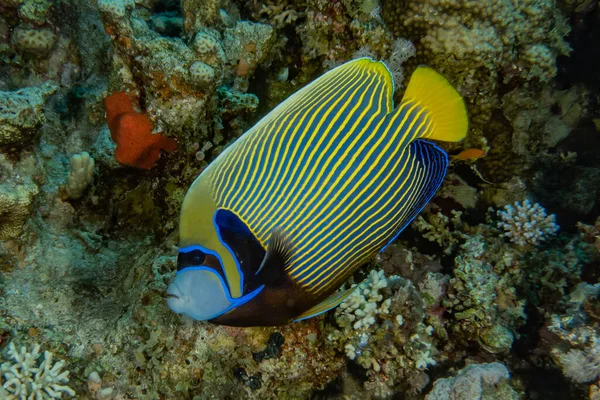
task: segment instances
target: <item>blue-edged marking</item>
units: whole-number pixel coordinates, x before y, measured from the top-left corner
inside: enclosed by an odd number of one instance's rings
[[[208,267],[202,266],[191,266],[177,272],[177,274],[183,271],[194,271],[205,270],[217,275],[224,289],[224,292],[228,300],[231,304],[230,306],[221,312],[207,318],[206,320],[214,319],[226,313],[231,310],[244,304],[251,300],[256,296],[264,289],[265,285],[259,287],[253,291],[239,298],[234,299],[230,295],[229,291],[224,280],[222,276],[214,271],[214,269]],[[185,249],[192,247],[202,247],[200,246],[189,246]],[[198,248],[194,249],[197,250]]]
[[[228,250],[232,257],[235,263],[238,273],[240,277],[240,293],[243,293],[244,283],[244,275],[242,272],[239,262],[232,249],[226,243],[221,236],[219,225],[217,222],[217,214],[219,213],[220,209],[215,212],[213,219],[213,223],[219,240],[224,247]],[[186,247],[178,249],[180,253],[181,252],[186,253],[194,250],[198,250],[202,251],[207,254],[215,256],[219,261],[223,269],[223,273],[227,279],[227,273],[223,267],[224,263],[220,255],[216,252],[199,245],[191,245]],[[232,287],[231,286],[228,278],[228,287]]]
[[[221,235],[220,228],[219,224],[217,222],[217,218],[221,209],[218,209],[213,216],[213,223],[219,240],[224,247],[228,250],[234,261],[240,278],[240,293],[243,293],[244,287],[244,275],[238,260],[234,252],[230,247],[223,239]],[[228,277],[227,270],[223,269],[225,276]],[[224,264],[220,258],[219,260],[224,268]],[[230,221],[225,220],[229,223]],[[242,222],[241,220],[238,222]]]

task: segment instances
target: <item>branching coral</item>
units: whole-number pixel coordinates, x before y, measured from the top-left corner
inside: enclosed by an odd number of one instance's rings
[[[570,349],[567,353],[560,356],[560,362],[562,365],[564,375],[580,383],[592,381],[593,380],[600,376],[600,342],[598,338],[594,337],[591,345],[583,350],[577,349]]]
[[[507,205],[503,210],[499,210],[497,213],[501,220],[498,222],[497,226],[505,231],[504,236],[508,237],[514,243],[521,246],[532,245],[536,245],[545,240],[559,229],[559,226],[555,224],[555,215],[547,215],[545,209],[537,203],[532,204],[529,200],[525,200],[523,203],[517,202],[512,205]]]
[[[593,285],[582,283],[568,296],[566,314],[562,315],[554,314],[551,318],[551,322],[548,329],[562,340],[562,344],[553,349],[553,354],[558,362],[562,367],[564,375],[573,380],[580,383],[592,381],[600,376],[600,339],[597,328],[589,325],[584,325],[583,322],[590,319],[598,320],[600,316],[597,312],[600,308],[600,302],[598,296],[600,292],[600,284]],[[568,351],[564,350],[566,344]]]
[[[391,299],[384,300],[380,290],[388,286],[388,282],[382,270],[378,271],[372,270],[369,275],[369,278],[362,284],[337,308],[335,313],[336,319],[342,328],[350,326],[356,330],[363,328],[367,328],[375,323],[375,316],[379,313],[389,314],[389,307]],[[389,280],[394,280],[398,277],[390,277]]]
[[[334,313],[337,325],[329,335],[329,341],[345,352],[348,358],[355,361],[368,371],[369,379],[364,388],[377,392],[379,396],[389,395],[393,386],[402,380],[407,381],[416,390],[420,390],[427,381],[424,371],[431,365],[435,365],[437,352],[432,337],[433,327],[425,325],[425,303],[414,286],[409,282],[397,276],[386,277],[383,271],[372,270],[367,279]]]
[[[455,333],[457,338],[461,336],[467,341],[476,340],[487,350],[493,353],[505,351],[511,348],[513,337],[512,330],[522,323],[524,318],[524,301],[516,299],[514,284],[510,271],[503,271],[503,263],[510,264],[510,259],[493,265],[485,258],[493,253],[483,237],[475,235],[469,238],[465,244],[461,247],[461,251],[455,259],[456,266],[453,272],[454,276],[450,279],[447,296],[443,299],[443,304],[451,313],[453,317],[449,324],[450,331]]]
[[[5,393],[0,392],[8,400],[26,400],[60,399],[63,393],[71,397],[75,396],[75,391],[66,385],[69,381],[69,371],[63,371],[64,361],[53,362],[53,354],[48,351],[44,351],[44,358],[41,362],[37,361],[41,355],[40,350],[40,345],[35,344],[29,353],[24,346],[18,351],[13,341],[8,346],[8,355],[14,362],[6,362],[0,365],[0,369],[5,381],[2,386]]]
[[[440,212],[436,214],[430,213],[427,214],[427,220],[424,216],[419,215],[412,224],[415,229],[422,233],[424,238],[430,241],[435,242],[442,248],[445,254],[451,254],[455,247],[468,236],[461,231],[462,225],[461,216],[463,212],[452,210],[452,219]]]

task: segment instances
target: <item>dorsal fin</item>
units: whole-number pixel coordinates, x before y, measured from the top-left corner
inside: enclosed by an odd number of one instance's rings
[[[402,101],[403,103],[408,101],[416,103],[425,108],[433,123],[431,132],[422,137],[443,141],[456,142],[464,139],[468,130],[468,119],[465,101],[455,88],[440,74],[427,66],[418,66],[412,75]]]

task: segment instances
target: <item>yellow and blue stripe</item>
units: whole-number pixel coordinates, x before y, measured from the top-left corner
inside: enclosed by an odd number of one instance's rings
[[[286,266],[289,276],[309,292],[319,296],[334,290],[357,268],[392,241],[429,201],[442,183],[448,162],[446,153],[433,144],[419,139],[460,140],[466,132],[466,112],[460,121],[446,116],[445,107],[452,111],[465,106],[453,97],[438,93],[422,102],[423,92],[431,91],[426,81],[449,85],[446,81],[435,81],[440,76],[426,68],[419,72],[423,77],[414,84],[412,78],[401,105],[394,111],[392,102],[393,84],[391,76],[384,64],[367,59],[359,59],[336,68],[296,93],[270,113],[224,152],[205,172],[216,207],[232,212],[242,221],[265,249],[275,228],[283,231],[293,251]]]

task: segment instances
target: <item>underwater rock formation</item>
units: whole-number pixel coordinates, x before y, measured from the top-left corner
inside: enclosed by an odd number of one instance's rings
[[[37,129],[45,120],[44,113],[44,109],[48,97],[57,91],[57,86],[51,83],[46,83],[39,87],[24,88],[16,91],[0,91],[0,146],[16,146],[20,147],[26,145],[31,138],[35,135]]]
[[[440,379],[435,382],[432,391],[424,398],[427,400],[448,400],[452,399],[461,400],[482,400],[487,399],[510,400],[516,400],[522,397],[508,384],[509,372],[503,364],[499,363],[492,363],[490,364],[472,364],[459,371],[455,377]]]

